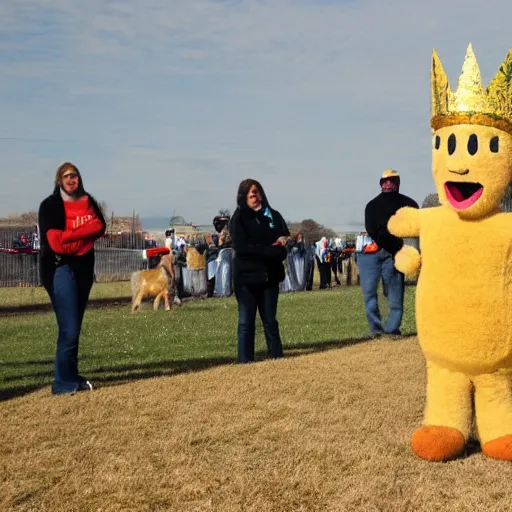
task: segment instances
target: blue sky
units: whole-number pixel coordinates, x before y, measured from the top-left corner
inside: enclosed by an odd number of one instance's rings
[[[169,216],[175,212],[196,223],[209,223],[220,207],[233,209],[237,186],[244,177],[260,179],[273,205],[289,220],[312,218],[338,230],[350,229],[362,222],[365,203],[379,192],[378,181],[381,171],[392,166],[402,173],[402,191],[420,202],[434,189],[431,176],[430,99],[430,58],[434,46],[455,89],[468,43],[472,41],[485,84],[493,77],[511,45],[511,0],[489,0],[486,4],[459,0],[420,2],[405,0],[318,1],[310,0],[87,0],[3,0],[0,5],[0,114],[2,121],[0,129],[0,215],[35,209],[50,191],[56,167],[64,160],[71,160],[80,168],[87,189],[118,215]]]

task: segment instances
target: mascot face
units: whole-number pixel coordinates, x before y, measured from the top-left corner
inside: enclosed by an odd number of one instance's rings
[[[440,128],[433,134],[433,175],[440,202],[457,212],[461,218],[472,220],[483,218],[499,209],[500,203],[512,178],[512,135],[497,128],[473,124],[463,124]]]

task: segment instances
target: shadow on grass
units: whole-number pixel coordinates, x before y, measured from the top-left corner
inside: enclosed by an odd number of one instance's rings
[[[37,304],[29,304],[6,306],[0,306],[0,316],[21,316],[29,314],[46,313],[54,311],[51,303],[41,303]],[[87,304],[88,309],[98,309],[109,307],[126,307],[130,308],[132,297],[120,297],[110,298],[106,298],[98,298],[90,299]],[[194,304],[193,312],[199,309],[204,310],[211,310],[212,305],[198,305],[202,302],[210,299],[199,297],[182,297],[183,304],[190,302]],[[142,304],[142,311],[147,310],[152,311],[152,300],[146,298]],[[161,304],[160,308],[162,311],[163,307]],[[223,299],[221,296],[217,300]],[[175,306],[173,309],[177,309]]]
[[[54,363],[54,359],[52,358],[50,359],[46,358],[48,359],[35,360],[21,361],[14,361],[0,362],[0,366],[6,366],[11,367],[18,366],[22,367],[23,366],[33,366],[31,365],[40,366]]]
[[[0,307],[0,316],[18,316],[35,313],[47,313],[54,310],[50,302],[46,303],[17,305]],[[120,306],[128,304],[132,301],[130,297],[119,297],[117,298],[104,298],[90,299],[88,302],[88,307],[97,308],[116,306]]]
[[[287,350],[297,351],[297,353],[290,354],[290,357],[295,357],[303,355],[306,353],[321,352],[338,348],[345,348],[350,346],[368,342],[378,342],[380,338],[373,338],[370,336],[365,336],[361,338],[353,338],[337,340],[327,340],[320,342],[315,342],[292,344],[286,344],[284,348],[286,353]],[[397,338],[397,342],[414,337],[417,335],[412,333],[403,335]]]
[[[38,384],[21,386],[10,388],[4,388],[0,389],[0,402],[24,396],[24,395],[40,390],[48,385],[45,383],[40,383]]]
[[[137,363],[122,365],[100,366],[89,371],[87,375],[93,383],[101,387],[125,384],[129,382],[159,377],[176,375],[184,373],[201,371],[211,368],[236,363],[236,357],[223,356],[176,360],[169,360]],[[366,336],[361,338],[340,339],[336,340],[332,339],[317,342],[313,341],[304,343],[290,344],[285,345],[285,358],[298,357],[308,354],[346,347],[369,342],[378,342],[378,340]],[[25,374],[22,378],[28,379],[42,377],[49,378],[43,383],[16,386],[0,390],[0,402],[22,396],[48,386],[48,382],[53,374],[53,368],[46,371],[41,371]],[[25,365],[42,365],[54,362],[51,360],[45,359],[40,361],[14,362],[9,364],[21,367]],[[264,351],[259,351],[256,355],[256,362],[262,361],[268,358]],[[21,377],[9,377],[3,379],[3,382],[11,382]],[[411,334],[402,336],[403,340],[415,336]]]
[[[223,356],[225,357],[217,357],[196,359],[174,360],[168,360],[108,367],[101,367],[93,370],[88,374],[93,383],[103,383],[109,386],[123,384],[134,381],[160,377],[176,375],[184,373],[193,373],[216,367],[236,363],[233,357]]]

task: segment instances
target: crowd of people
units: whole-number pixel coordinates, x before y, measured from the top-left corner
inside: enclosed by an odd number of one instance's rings
[[[218,233],[196,250],[206,254],[207,294],[212,297],[216,286],[215,279],[222,249],[232,249],[226,265],[230,272],[238,308],[237,349],[239,363],[254,362],[256,314],[260,315],[270,358],[283,358],[283,347],[277,316],[280,287],[287,277],[284,264],[291,248],[302,242],[292,236],[282,214],[271,206],[262,185],[252,178],[240,182],[236,198],[237,208],[231,217],[216,217],[213,222]],[[53,193],[41,203],[39,211],[41,246],[40,268],[42,281],[52,303],[58,326],[54,381],[52,387],[53,394],[71,393],[93,389],[91,383],[78,373],[78,357],[80,330],[93,281],[94,263],[94,242],[105,233],[105,220],[95,199],[85,191],[81,174],[74,164],[67,162],[58,167]],[[396,171],[385,171],[380,181],[381,193],[367,204],[365,211],[366,242],[356,256],[369,326],[373,337],[385,334],[399,335],[403,310],[404,276],[394,268],[393,258],[404,242],[390,234],[387,228],[388,219],[402,206],[419,207],[413,200],[399,193],[400,177]],[[338,271],[345,254],[340,238],[330,241],[323,237],[311,247],[310,258],[306,258],[306,289],[312,289],[315,259],[320,273],[320,289],[331,287],[331,272],[339,285]],[[386,324],[382,324],[377,302],[377,289],[381,280],[390,306],[390,314]],[[185,241],[176,240],[173,232],[165,234],[171,246],[178,248],[177,264],[186,262]]]

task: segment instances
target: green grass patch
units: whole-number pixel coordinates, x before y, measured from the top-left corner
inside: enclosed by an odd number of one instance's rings
[[[215,365],[233,363],[236,359],[237,304],[235,298],[188,301],[181,307],[166,313],[162,308],[155,314],[147,301],[139,314],[131,314],[129,306],[93,308],[86,311],[80,344],[80,372],[98,386],[201,369]],[[294,354],[327,349],[369,334],[360,287],[341,287],[332,290],[282,294],[279,299],[278,318],[286,354]],[[57,331],[54,313],[20,315],[0,318],[0,389],[3,395],[10,396],[51,384]],[[405,313],[402,325],[404,334],[415,333],[414,310],[414,287],[407,287],[405,297]],[[257,320],[256,348],[259,358],[265,357],[266,350],[261,323]],[[94,290],[97,295],[101,285],[95,285]],[[381,310],[386,314],[384,300]]]
[[[16,307],[34,305],[47,304],[51,303],[44,287],[7,287],[5,288],[0,288],[0,308],[5,307]],[[92,289],[90,299],[113,299],[131,296],[130,281],[121,282],[95,283]]]

